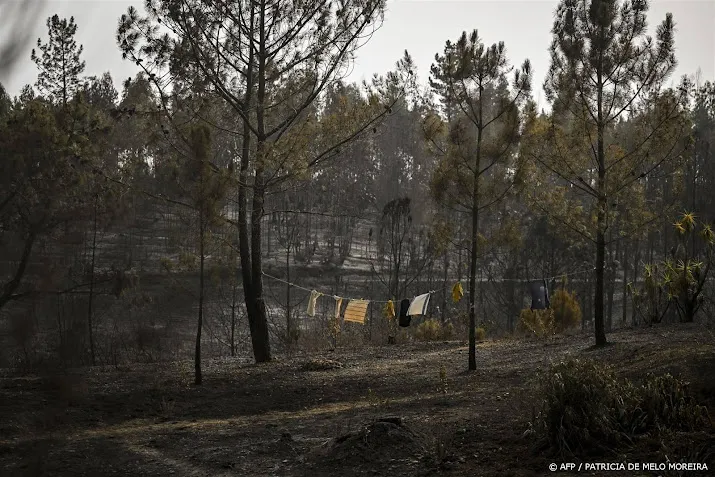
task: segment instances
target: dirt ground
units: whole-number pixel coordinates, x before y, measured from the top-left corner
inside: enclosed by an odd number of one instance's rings
[[[423,343],[279,358],[274,362],[257,366],[234,358],[204,362],[204,385],[193,386],[193,362],[187,362],[87,370],[53,377],[0,376],[0,476],[167,476],[348,476],[367,475],[524,476],[554,474],[547,467],[560,460],[536,452],[533,437],[525,434],[537,404],[532,388],[536,371],[567,357],[589,358],[617,365],[619,373],[637,380],[649,372],[674,374],[691,382],[691,390],[711,411],[715,406],[715,337],[712,331],[697,325],[672,325],[610,333],[611,346],[593,350],[591,336],[579,334],[542,340],[508,340],[480,342],[477,349],[478,371],[467,373],[467,344],[459,342]],[[640,442],[605,461],[655,462],[701,459],[715,470],[715,429],[697,435],[675,436],[667,442]],[[655,475],[659,473],[607,472],[607,475]],[[582,472],[577,475],[601,475],[605,472]]]

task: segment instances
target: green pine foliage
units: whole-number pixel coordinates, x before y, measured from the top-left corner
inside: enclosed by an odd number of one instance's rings
[[[61,19],[56,14],[46,20],[49,38],[47,43],[43,44],[38,37],[37,44],[39,51],[32,50],[31,58],[40,70],[37,81],[37,88],[55,103],[64,106],[73,98],[75,93],[79,91],[81,86],[80,76],[85,68],[85,62],[80,59],[84,47],[77,44],[74,36],[77,30],[77,26],[74,21],[74,17],[70,17],[69,21],[65,19]]]

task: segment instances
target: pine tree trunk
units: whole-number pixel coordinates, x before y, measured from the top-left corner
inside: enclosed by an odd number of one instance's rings
[[[238,285],[235,279],[232,285],[232,294],[231,317],[230,345],[231,351],[231,356],[235,357],[236,352],[235,341],[236,315],[237,299],[237,293]]]
[[[640,238],[636,238],[635,242],[635,246],[633,266],[633,281],[634,287],[638,287],[638,278],[640,255]],[[631,316],[632,324],[635,327],[637,324],[637,320],[636,307],[632,306],[631,312]]]
[[[266,229],[266,253],[269,258],[271,255],[271,234],[273,227],[272,221],[268,221],[268,225]]]
[[[479,181],[480,159],[480,152],[482,136],[481,126],[478,130],[477,141],[476,165],[474,169],[472,197],[471,247],[469,281],[469,358],[468,369],[471,371],[476,370],[476,287],[478,240],[479,214]],[[482,104],[480,101],[480,122],[481,120],[481,108]]]
[[[609,251],[609,261],[608,265],[609,275],[609,284],[607,308],[607,323],[606,328],[608,332],[611,332],[613,328],[613,309],[615,289],[616,271],[614,263],[615,263],[615,257],[618,256],[620,249],[620,240],[616,244],[616,249],[614,253],[613,249],[612,242],[608,245]]]
[[[195,347],[195,385],[202,385],[201,354],[201,342],[203,318],[204,284],[204,260],[205,256],[204,245],[204,221],[203,204],[201,204],[201,208],[199,212],[199,252],[200,256],[199,283],[199,293],[197,333]],[[202,191],[203,194],[203,186]]]
[[[446,250],[444,254],[443,269],[443,284],[442,303],[440,319],[443,325],[445,322],[445,316],[447,305],[447,297],[449,293],[447,286],[448,275],[449,265],[449,255]]]
[[[629,242],[627,239],[624,243],[622,254],[623,283],[622,288],[622,318],[621,322],[622,326],[626,326],[627,320],[628,288],[628,279],[629,257]]]
[[[239,244],[245,299],[255,361],[258,363],[270,361],[271,356],[268,325],[262,287],[261,224],[265,196],[263,170],[265,147],[264,126],[265,76],[265,29],[259,27],[261,39],[258,61],[255,61],[256,49],[250,47],[249,52],[246,91],[244,102],[252,110],[252,94],[254,90],[254,78],[258,77],[257,100],[255,106],[258,136],[257,142],[250,229],[251,233],[249,238],[247,186],[239,186]],[[252,132],[248,124],[244,122],[242,155],[241,162],[241,184],[247,184],[250,166],[250,140]],[[249,32],[254,35],[256,18],[255,10],[258,6],[251,1],[249,20],[250,22]],[[265,4],[260,13],[259,25],[265,25]],[[257,62],[258,72],[254,69]]]
[[[598,170],[597,189],[598,193],[597,208],[596,258],[596,283],[594,301],[594,322],[596,346],[603,346],[607,343],[604,326],[604,289],[605,279],[604,272],[606,243],[605,230],[607,223],[607,210],[608,205],[606,195],[606,169],[604,143],[604,132],[605,128],[603,114],[603,84],[602,79],[603,71],[599,60],[599,66],[597,70],[597,83],[596,87],[598,116],[597,121],[597,154]]]
[[[287,282],[286,287],[286,339],[289,349],[292,345],[292,332],[291,299],[291,287]],[[290,274],[290,250],[292,237],[287,237],[286,242],[287,242],[286,253],[286,281],[290,282],[291,279]]]
[[[251,215],[251,287],[246,299],[249,312],[249,325],[251,329],[252,341],[256,363],[271,361],[271,355],[266,311],[263,293],[261,241],[261,218],[263,207],[264,192],[263,183],[263,167],[256,167],[253,202]],[[259,150],[264,149],[260,146],[264,144],[259,142]]]
[[[93,234],[90,275],[90,284],[88,304],[88,326],[91,363],[94,367],[96,364],[93,329],[93,299],[95,271],[96,242],[97,234],[97,197],[95,194],[94,201],[93,226]]]
[[[595,286],[595,273],[593,274],[589,274],[587,282],[586,281],[587,291],[586,316],[589,317],[587,321],[591,323],[591,326],[593,326],[594,316]]]
[[[258,83],[257,87],[256,118],[257,141],[252,210],[251,215],[251,261],[252,283],[251,296],[246,298],[253,303],[254,316],[252,329],[254,352],[257,362],[266,362],[271,360],[270,341],[266,310],[263,294],[261,235],[262,217],[264,209],[265,191],[264,163],[266,154],[266,143],[264,110],[266,98],[266,63],[267,59],[266,46],[266,5],[263,1],[259,7],[259,39],[257,65],[258,69],[257,73]]]

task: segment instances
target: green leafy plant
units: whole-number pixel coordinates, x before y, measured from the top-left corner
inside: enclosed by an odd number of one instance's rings
[[[681,322],[693,322],[703,303],[703,291],[713,263],[713,249],[715,245],[715,233],[710,225],[697,223],[695,215],[691,213],[685,213],[673,225],[679,238],[679,242],[672,252],[671,257],[659,263],[645,265],[644,282],[642,288],[636,288],[633,284],[629,284],[629,291],[632,297],[634,306],[643,320],[649,324],[661,322],[672,305],[675,308]]]

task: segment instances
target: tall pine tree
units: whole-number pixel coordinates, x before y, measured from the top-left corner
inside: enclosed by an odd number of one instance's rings
[[[84,46],[77,44],[74,37],[78,28],[71,16],[69,20],[61,18],[56,14],[47,19],[47,25],[49,37],[49,41],[43,45],[39,37],[37,43],[40,53],[33,49],[30,57],[40,70],[36,85],[39,90],[55,103],[65,107],[70,100],[80,87],[80,76],[85,68],[85,62],[80,59]]]
[[[539,153],[533,156],[544,168],[567,182],[572,190],[580,191],[593,216],[593,232],[586,221],[580,231],[595,244],[596,281],[594,307],[595,340],[598,347],[606,344],[604,309],[606,251],[620,197],[623,203],[628,192],[659,170],[677,160],[682,151],[684,128],[681,103],[676,92],[671,91],[661,94],[661,86],[677,65],[674,53],[674,22],[670,13],[658,27],[655,39],[647,35],[648,0],[560,0],[552,30],[551,64],[544,88],[553,108],[553,117],[546,135],[549,139]],[[618,125],[627,117],[635,127],[628,141],[619,137]]]
[[[437,148],[444,152],[433,178],[433,192],[437,201],[450,207],[467,212],[471,218],[469,284],[469,370],[476,370],[476,324],[477,260],[483,248],[484,236],[480,234],[480,215],[507,196],[516,182],[516,147],[519,140],[522,121],[522,107],[528,102],[531,85],[531,70],[529,60],[524,61],[522,68],[515,71],[511,88],[507,77],[510,69],[503,41],[487,48],[474,30],[469,36],[465,31],[455,45],[447,42],[443,56],[436,55],[436,63],[432,68],[432,86],[441,96],[446,109],[456,105],[457,112],[446,127],[439,128],[432,124],[426,128],[428,139],[435,141],[440,134],[433,135],[429,132],[441,131],[445,146]]]

